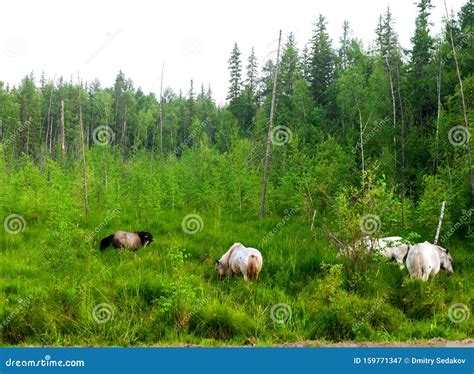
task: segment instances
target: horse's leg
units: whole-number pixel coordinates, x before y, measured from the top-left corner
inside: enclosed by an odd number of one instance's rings
[[[429,272],[425,270],[423,273],[422,279],[424,280],[422,281],[426,281],[424,282],[428,281],[428,280],[430,276],[430,272]]]
[[[405,267],[403,263],[403,260],[397,260],[397,262],[399,265],[400,270],[403,270]]]

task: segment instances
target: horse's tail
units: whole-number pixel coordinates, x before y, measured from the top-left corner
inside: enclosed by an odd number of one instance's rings
[[[258,258],[255,254],[251,254],[249,258],[247,270],[247,278],[250,280],[257,280],[258,278],[259,272],[260,270],[258,262]]]
[[[113,234],[101,240],[100,245],[100,250],[103,251],[112,244],[113,239],[114,235]]]
[[[412,278],[419,279],[424,279],[423,259],[422,259],[421,255],[421,251],[418,249],[413,257],[412,256],[410,267],[410,274]]]

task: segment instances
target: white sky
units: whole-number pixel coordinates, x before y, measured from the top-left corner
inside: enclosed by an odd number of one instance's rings
[[[25,75],[33,71],[38,80],[43,69],[47,77],[62,76],[68,80],[72,77],[76,80],[78,71],[84,80],[90,81],[98,77],[103,87],[112,85],[119,69],[146,93],[152,91],[158,94],[162,63],[165,59],[164,85],[178,92],[181,88],[185,94],[188,90],[190,79],[194,79],[195,92],[199,90],[201,83],[210,83],[217,103],[225,102],[228,83],[227,62],[235,40],[239,44],[244,67],[251,47],[255,46],[260,68],[267,58],[275,56],[279,28],[286,35],[293,31],[300,48],[308,41],[319,13],[323,14],[328,22],[328,29],[335,46],[340,36],[343,20],[348,19],[354,36],[363,40],[366,46],[373,41],[378,17],[390,4],[402,46],[408,49],[413,32],[416,14],[415,0],[245,0],[233,1],[201,0],[197,1],[173,0],[164,1],[140,0],[48,0],[36,1],[17,0],[0,2],[0,81],[18,84]],[[434,7],[431,18],[434,32],[440,30],[444,9],[443,0],[432,0]],[[448,7],[457,13],[466,0],[447,0]]]

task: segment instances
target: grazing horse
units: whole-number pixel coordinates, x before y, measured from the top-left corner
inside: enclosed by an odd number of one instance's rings
[[[368,236],[364,236],[361,242],[361,243],[363,247],[366,247],[370,249],[378,250],[383,249],[387,247],[391,247],[392,248],[397,247],[402,244],[401,239],[402,241],[402,237],[398,236],[394,236],[381,238],[372,238]]]
[[[386,258],[390,260],[395,260],[399,265],[401,270],[405,268],[403,262],[407,255],[409,249],[409,245],[401,243],[402,237],[398,236],[394,236],[381,238],[373,238],[366,236],[361,240],[361,245],[366,248],[370,251],[376,251]]]
[[[406,262],[407,267],[410,274],[411,278],[418,279],[425,281],[437,275],[441,268],[447,271],[448,275],[453,274],[452,262],[452,258],[448,251],[441,247],[425,241],[425,242],[410,246]]]
[[[112,244],[113,248],[125,248],[133,250],[136,250],[140,247],[145,247],[153,241],[153,237],[151,233],[142,231],[136,232],[131,233],[122,231],[118,231],[100,241],[100,250],[103,251]]]
[[[409,245],[407,244],[401,244],[395,247],[386,247],[380,250],[380,252],[382,255],[390,260],[392,260],[396,261],[399,265],[400,269],[404,269],[405,267],[403,262],[406,258],[409,251]]]
[[[222,278],[228,275],[233,275],[242,272],[245,281],[250,280],[257,280],[262,267],[263,262],[261,253],[256,248],[248,248],[240,243],[235,243],[230,248],[219,260],[216,260],[215,266],[216,270],[220,276]]]

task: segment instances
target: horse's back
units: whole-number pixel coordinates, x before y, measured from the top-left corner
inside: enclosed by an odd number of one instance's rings
[[[427,262],[429,275],[433,277],[439,272],[440,268],[440,258],[438,253],[437,246],[431,243],[425,241],[424,244],[423,242],[425,248],[427,249],[425,253],[427,258],[426,259]]]
[[[116,248],[122,248],[124,247],[134,249],[139,247],[141,243],[140,242],[139,238],[135,233],[131,233],[123,231],[118,231],[114,233],[113,244]]]
[[[262,256],[260,251],[257,249],[249,247],[248,247],[243,250],[245,255],[248,257],[252,256],[250,255],[255,255],[260,261],[262,260]]]
[[[390,236],[392,237],[388,237],[380,238],[379,240],[384,242],[388,245],[389,244],[397,244],[401,243],[402,237],[398,236]]]
[[[245,248],[243,251],[242,249],[240,267],[245,279],[252,280],[257,280],[263,264],[262,256],[259,250],[252,248]]]
[[[259,250],[255,249],[256,248],[246,247],[242,246],[234,251],[234,252],[231,259],[231,263],[236,263],[240,268],[243,264],[245,266],[247,265],[249,260],[252,256],[256,257],[261,268],[262,262],[262,256]]]
[[[409,245],[407,244],[402,244],[395,247],[388,247],[381,250],[382,255],[392,260],[396,260],[398,263],[403,264],[403,261],[407,256],[409,249]]]
[[[401,239],[402,241],[402,237],[398,236],[390,236],[392,237],[387,237],[378,239],[378,247],[379,249],[390,248],[396,247],[402,244]]]
[[[433,277],[438,273],[440,268],[440,264],[439,257],[434,249],[434,245],[426,241],[410,247],[407,258],[407,267],[409,271],[412,278],[423,279],[425,282],[430,276]]]

